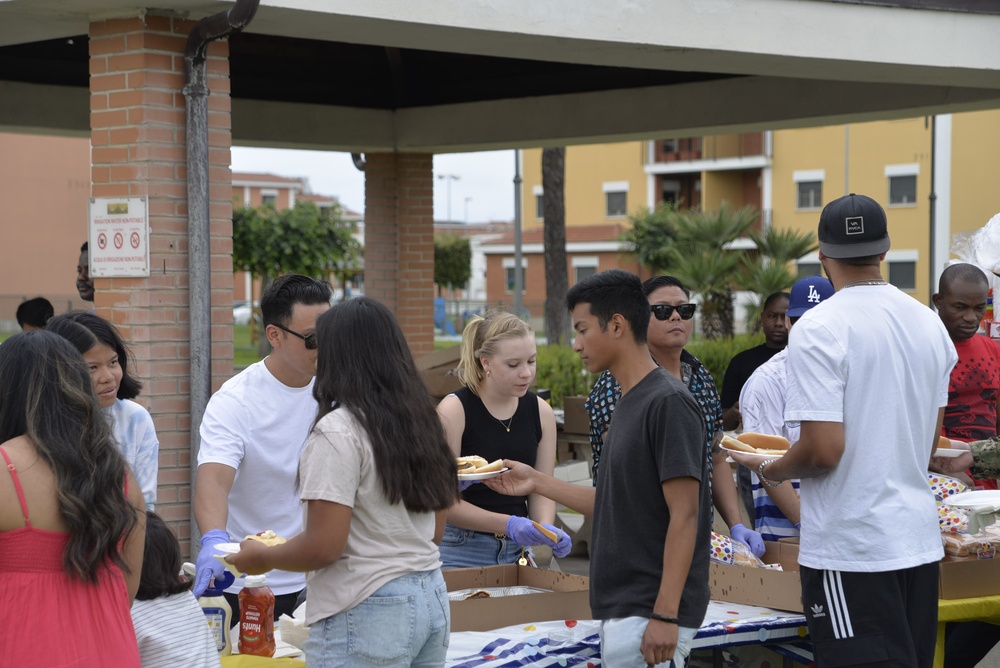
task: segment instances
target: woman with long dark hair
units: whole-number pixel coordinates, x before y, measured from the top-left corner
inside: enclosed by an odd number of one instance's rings
[[[299,476],[302,500],[306,503],[305,531],[281,545],[266,547],[256,541],[245,541],[239,553],[227,558],[242,571],[252,575],[274,569],[307,572],[308,605],[306,623],[312,628],[305,648],[308,665],[443,666],[450,627],[449,606],[437,544],[444,529],[444,511],[458,500],[456,466],[432,403],[394,316],[385,306],[370,298],[357,298],[336,305],[317,319],[318,359],[314,395],[320,405],[316,421],[300,459]]]
[[[139,655],[129,611],[141,574],[144,537],[144,506],[140,489],[117,450],[108,423],[93,392],[89,371],[79,353],[64,339],[47,331],[18,334],[0,345],[0,453],[10,474],[0,475],[0,624],[0,655],[5,665],[140,666]]]
[[[127,344],[115,326],[100,316],[84,311],[71,311],[48,320],[46,329],[66,338],[82,355],[90,371],[94,392],[111,423],[114,438],[120,451],[139,483],[147,509],[154,509],[157,491],[158,461],[158,439],[152,419],[148,411],[134,400],[143,386],[130,370],[130,354]]]

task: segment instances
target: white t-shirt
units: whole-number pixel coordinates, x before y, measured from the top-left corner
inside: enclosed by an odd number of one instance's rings
[[[143,668],[215,668],[221,665],[217,649],[205,615],[194,596],[188,590],[177,594],[144,601],[137,600],[132,603],[131,612]]]
[[[112,421],[113,435],[123,456],[126,460],[142,490],[147,510],[154,510],[157,493],[158,459],[158,440],[152,418],[144,407],[131,400],[116,399],[115,403],[105,411]]]
[[[787,348],[779,352],[753,372],[742,388],[739,399],[739,406],[743,424],[743,431],[783,436],[792,444],[799,439],[800,426],[797,422],[789,423],[784,420],[784,413],[786,398],[786,365],[788,352]]]
[[[237,470],[229,497],[227,530],[233,540],[242,541],[247,534],[270,530],[288,539],[302,531],[302,516],[296,484],[299,457],[317,411],[317,404],[312,395],[313,381],[303,388],[288,387],[275,378],[262,361],[252,365],[226,382],[209,400],[200,428],[201,442],[197,464],[220,463]],[[268,573],[268,585],[276,595],[298,592],[305,586],[305,574],[275,570]],[[243,587],[241,577],[226,592],[236,593]]]
[[[825,475],[801,481],[802,530],[799,563],[817,569],[869,572],[900,570],[939,560],[943,557],[935,500],[925,479],[933,443],[938,409],[947,405],[949,376],[958,356],[940,319],[928,308],[890,285],[847,287],[804,314],[791,330],[787,369],[788,388],[785,420],[793,421],[843,422],[846,448],[838,465]]]
[[[330,501],[353,508],[349,532],[343,552],[338,560],[325,568],[309,573],[308,581],[307,625],[356,606],[386,583],[405,574],[437,569],[441,564],[438,548],[434,541],[435,513],[411,513],[402,503],[390,504],[382,491],[374,460],[374,454],[367,434],[346,408],[339,408],[324,416],[310,436],[300,461],[302,500]]]

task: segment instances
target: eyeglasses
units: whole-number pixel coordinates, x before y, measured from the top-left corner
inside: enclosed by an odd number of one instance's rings
[[[671,318],[676,309],[682,320],[689,320],[694,316],[696,309],[696,304],[692,303],[687,303],[675,306],[667,304],[655,304],[650,306],[652,313],[657,320],[665,321]]]
[[[316,350],[318,345],[316,335],[317,334],[313,333],[307,335],[303,335],[277,323],[271,323],[276,327],[303,340],[306,350]]]

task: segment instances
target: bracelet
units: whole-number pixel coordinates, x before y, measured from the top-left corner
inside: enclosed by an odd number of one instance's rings
[[[782,481],[772,481],[766,477],[763,471],[766,466],[778,460],[775,459],[769,459],[762,462],[759,466],[757,472],[758,477],[765,486],[772,487],[776,487],[780,485]]]
[[[649,614],[649,619],[655,620],[667,623],[679,625],[681,621],[676,617],[665,616],[654,612]]]

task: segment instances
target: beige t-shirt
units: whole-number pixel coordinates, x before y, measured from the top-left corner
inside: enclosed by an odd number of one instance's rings
[[[353,508],[349,533],[343,553],[335,563],[307,575],[308,600],[306,621],[307,625],[356,606],[383,585],[402,575],[439,568],[441,564],[438,548],[434,542],[435,516],[433,512],[411,513],[401,504],[390,504],[383,493],[374,463],[374,455],[367,434],[347,408],[339,408],[324,416],[310,435],[300,460],[301,497],[303,501],[322,500],[341,504]],[[308,524],[307,505],[303,505],[304,523]]]

